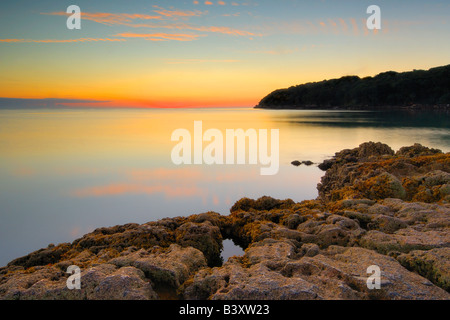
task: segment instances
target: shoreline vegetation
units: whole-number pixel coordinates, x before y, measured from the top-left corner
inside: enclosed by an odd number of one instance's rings
[[[184,217],[168,218],[143,224],[130,224],[98,229],[70,243],[52,245],[11,261],[6,267],[0,268],[0,299],[11,300],[25,299],[152,300],[167,300],[182,299],[191,300],[222,299],[245,300],[310,300],[325,299],[338,300],[381,299],[385,300],[450,299],[450,154],[416,144],[394,152],[387,144],[367,142],[354,149],[342,150],[318,166],[325,173],[318,185],[318,198],[297,203],[290,199],[279,200],[266,196],[256,200],[244,198],[235,203],[226,217],[213,211]],[[223,239],[231,239],[245,250],[245,254],[222,261],[221,252]],[[65,286],[69,275],[66,271],[73,264],[81,268],[81,290],[70,290]],[[377,265],[381,271],[381,290],[371,290],[367,288],[368,266]]]
[[[408,72],[399,73],[392,71],[381,73],[373,77],[344,76],[338,79],[325,80],[320,82],[308,83],[274,91],[263,98],[255,108],[264,109],[302,109],[315,110],[397,110],[450,110],[450,65],[425,70],[416,70]]]

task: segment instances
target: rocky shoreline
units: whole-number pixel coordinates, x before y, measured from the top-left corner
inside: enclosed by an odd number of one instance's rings
[[[265,197],[256,200],[244,198],[235,203],[227,216],[212,212],[183,217],[169,218],[143,224],[129,224],[107,228],[100,228],[72,242],[49,246],[12,261],[6,267],[0,268],[0,299],[46,299],[133,300],[148,299],[225,300],[366,299],[408,300],[413,299],[450,299],[450,154],[418,145],[402,148],[396,153],[386,144],[369,142],[351,150],[343,150],[318,166],[326,172],[318,186],[319,195],[317,199],[296,203],[290,199],[282,200]],[[221,261],[222,239],[231,239],[245,249],[246,254]],[[65,286],[69,275],[66,271],[71,264],[81,268],[81,290],[70,290]],[[381,271],[381,289],[367,289],[367,267],[377,265]]]

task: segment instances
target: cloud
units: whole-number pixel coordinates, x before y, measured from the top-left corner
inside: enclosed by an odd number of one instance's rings
[[[191,41],[196,40],[200,37],[202,37],[202,35],[189,34],[179,34],[159,33],[155,33],[143,34],[137,33],[126,32],[115,35],[116,37],[133,38],[142,38],[149,41],[167,41],[171,40],[178,41]]]
[[[175,10],[168,10],[160,7],[156,5],[152,6],[157,9],[156,10],[152,10],[156,13],[160,14],[161,16],[173,18],[180,17],[198,17],[207,13],[207,11],[203,12],[198,10],[191,11]]]
[[[77,39],[24,39],[0,39],[0,43],[67,43],[88,42],[115,42],[126,41],[125,39],[121,39],[101,38],[79,38]]]
[[[138,28],[173,29],[171,30],[187,30],[212,33],[217,33],[236,36],[245,36],[249,37],[258,36],[262,35],[244,30],[234,29],[229,27],[217,26],[201,26],[189,24],[185,22],[181,23],[174,21],[181,17],[187,18],[192,17],[197,17],[208,13],[206,11],[202,12],[197,10],[192,11],[174,10],[168,10],[154,5],[154,12],[159,14],[159,16],[148,15],[144,14],[113,13],[99,12],[95,13],[85,12],[82,13],[81,18],[110,26],[115,25],[121,25],[129,27]],[[67,16],[67,12],[52,12],[50,13],[42,13],[40,14],[53,15],[58,15]],[[155,20],[155,23],[143,23],[135,20]],[[165,39],[153,39],[153,41],[161,41]],[[167,19],[172,21],[163,21]]]
[[[251,32],[243,30],[235,29],[227,27],[207,26],[197,26],[186,24],[174,24],[162,25],[142,24],[137,25],[129,25],[133,27],[152,28],[159,28],[170,29],[187,30],[204,32],[215,33],[219,33],[228,35],[241,36],[260,36],[262,35]]]
[[[9,109],[32,108],[52,108],[64,106],[67,104],[79,104],[104,103],[109,101],[90,100],[74,99],[60,99],[56,98],[34,99],[12,98],[0,98],[0,109]]]
[[[341,25],[341,27],[344,33],[347,33],[348,32],[348,28],[347,24],[345,20],[341,18],[338,19]]]
[[[235,29],[227,27],[209,26],[198,26],[185,23],[158,24],[150,24],[127,24],[127,26],[135,28],[148,28],[159,29],[182,30],[198,31],[201,32],[216,33],[235,36],[258,37],[263,35],[260,33],[255,33],[244,30]]]
[[[92,12],[82,12],[80,17],[84,20],[88,20],[107,25],[113,25],[129,23],[136,19],[143,20],[160,20],[163,18],[159,15],[134,14],[120,13]],[[68,16],[67,12],[51,12],[49,13],[40,13],[45,15]]]
[[[207,14],[207,11],[202,11],[196,10],[192,11],[182,10],[169,10],[155,5],[152,7],[156,9],[152,11],[157,15],[141,14],[118,13],[98,12],[81,12],[81,19],[86,20],[92,21],[103,24],[108,25],[123,25],[129,23],[131,23],[135,20],[163,20],[169,18],[173,20],[182,17],[198,17]],[[40,13],[44,15],[66,16],[70,15],[68,13],[62,11],[58,12]]]
[[[353,17],[352,19],[351,17],[350,22],[352,26],[352,29],[353,35],[357,36],[358,34],[359,36],[359,29],[356,21]]]
[[[250,32],[242,30],[227,28],[229,27],[198,27],[197,30],[200,31],[204,31],[231,35],[240,36],[259,36],[261,35]]]
[[[241,13],[239,12],[235,12],[237,13],[229,14],[224,14],[221,16],[228,17],[237,17],[241,15]]]

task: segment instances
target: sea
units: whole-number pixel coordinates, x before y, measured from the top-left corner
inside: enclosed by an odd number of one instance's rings
[[[72,241],[98,228],[131,223],[144,223],[168,217],[185,216],[212,211],[228,216],[233,203],[244,197],[256,199],[263,196],[300,201],[317,198],[317,185],[324,174],[316,165],[341,150],[354,148],[367,141],[387,143],[394,150],[417,143],[450,152],[450,114],[445,112],[416,111],[269,110],[248,108],[150,109],[53,108],[43,109],[0,110],[0,268],[12,260],[49,245]],[[194,161],[195,141],[211,128],[214,133],[222,133],[223,139],[217,146],[226,145],[226,131],[241,129],[245,132],[268,133],[267,155],[278,161],[276,174],[264,175],[260,172],[267,164],[258,151],[256,163],[250,161],[250,153],[261,149],[264,139],[257,139],[257,149],[252,149],[250,139],[245,143],[246,155],[243,163],[209,163]],[[182,141],[172,139],[175,131],[180,129],[191,134],[192,161],[178,164],[173,160],[174,148]],[[242,254],[242,249],[227,239],[224,243],[223,258]],[[312,165],[292,166],[293,160],[312,161]],[[278,134],[277,144],[270,139],[275,130]],[[201,121],[202,131],[195,130],[195,123]],[[210,142],[205,140],[201,146],[204,151]],[[186,147],[181,155],[190,156]],[[224,158],[229,150],[224,147]]]

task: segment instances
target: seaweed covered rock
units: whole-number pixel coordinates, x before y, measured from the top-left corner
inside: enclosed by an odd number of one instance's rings
[[[337,201],[347,199],[367,199],[378,200],[391,197],[411,201],[434,203],[442,200],[449,201],[450,160],[450,154],[445,154],[438,150],[424,147],[419,144],[401,149],[395,154],[388,146],[378,143],[365,143],[354,149],[338,152],[333,159],[325,161],[322,166],[327,171],[318,185],[320,199],[327,201]]]
[[[222,263],[220,254],[222,249],[222,238],[220,230],[217,226],[212,225],[209,221],[206,221],[201,223],[187,222],[175,230],[176,243],[186,247],[190,246],[199,249],[205,256],[210,266],[220,265]]]
[[[234,204],[230,210],[231,213],[242,210],[243,211],[249,211],[254,210],[258,211],[265,210],[280,209],[293,207],[291,206],[295,204],[291,199],[285,200],[280,200],[272,198],[273,197],[264,196],[256,200],[245,198],[241,199]]]
[[[184,248],[173,243],[168,249],[156,248],[149,251],[142,249],[124,254],[116,258],[110,260],[109,263],[119,267],[132,266],[144,272],[145,276],[160,287],[170,288],[175,290],[199,269],[207,266],[206,260],[203,254],[197,249],[190,247]]]
[[[437,154],[442,153],[442,151],[438,149],[429,148],[417,143],[412,146],[406,147],[401,147],[396,153],[397,156],[410,157],[410,158],[420,156],[433,155]]]

